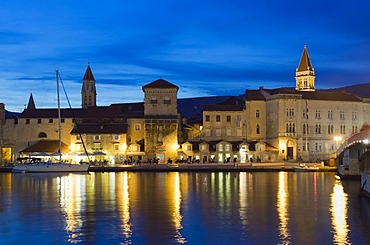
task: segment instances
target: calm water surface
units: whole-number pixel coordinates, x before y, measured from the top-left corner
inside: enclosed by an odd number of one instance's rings
[[[360,185],[358,181],[337,181],[333,173],[291,173],[285,172],[265,173],[141,173],[121,172],[117,173],[66,174],[22,174],[0,173],[0,244],[180,244],[184,243],[191,244],[370,244],[370,199],[359,197]]]

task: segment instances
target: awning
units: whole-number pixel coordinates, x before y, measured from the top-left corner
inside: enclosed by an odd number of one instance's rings
[[[35,152],[42,153],[54,153],[59,151],[59,141],[57,140],[41,140],[19,152],[21,153],[27,154],[30,153],[37,153]],[[62,154],[70,152],[68,147],[65,143],[62,142],[62,148],[61,150]]]

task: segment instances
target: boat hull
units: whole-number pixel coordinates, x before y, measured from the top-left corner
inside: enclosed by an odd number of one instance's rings
[[[319,170],[319,168],[315,167],[293,167],[293,170],[296,172],[314,172]]]
[[[69,172],[67,173],[74,172],[88,172],[89,165],[87,164],[77,164],[57,163],[37,163],[33,164],[24,164],[15,166],[12,170],[13,173],[42,173]]]

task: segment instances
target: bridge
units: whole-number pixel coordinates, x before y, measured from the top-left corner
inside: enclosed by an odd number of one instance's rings
[[[338,173],[343,177],[361,177],[361,187],[365,193],[370,194],[370,133],[370,129],[366,129],[354,134],[349,138],[344,141],[337,151],[336,162],[338,166]]]

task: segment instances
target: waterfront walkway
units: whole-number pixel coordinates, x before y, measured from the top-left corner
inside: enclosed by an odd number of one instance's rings
[[[270,171],[293,171],[293,167],[299,165],[299,163],[263,163],[243,164],[239,164],[227,163],[223,164],[217,163],[186,164],[148,164],[144,163],[141,165],[125,165],[121,164],[109,165],[91,165],[89,168],[89,172],[121,172],[125,171],[142,172],[196,172],[200,171],[213,172],[247,172]],[[319,171],[337,171],[336,167],[323,166],[319,164],[309,163],[308,166],[319,166]],[[0,172],[11,172],[12,167],[8,167],[0,166]]]

